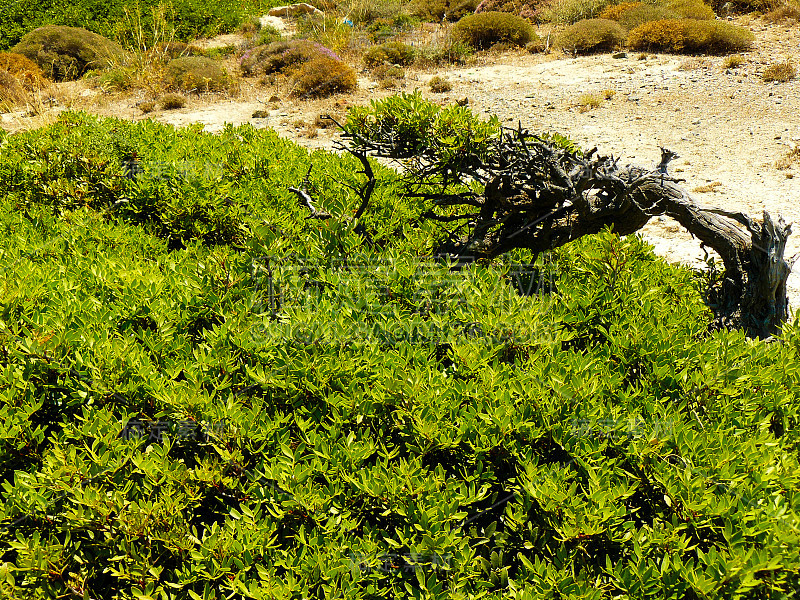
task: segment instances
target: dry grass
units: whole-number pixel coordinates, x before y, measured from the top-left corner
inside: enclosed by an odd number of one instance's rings
[[[292,95],[301,98],[313,98],[326,97],[334,94],[351,92],[357,88],[357,77],[355,71],[349,66],[340,61],[324,55],[321,55],[303,64],[299,71],[294,77]]]
[[[780,170],[787,170],[792,168],[796,164],[800,164],[800,145],[791,150],[783,157],[776,162],[776,168]]]
[[[159,100],[162,110],[173,110],[185,107],[187,103],[187,98],[181,94],[172,93],[162,96]]]
[[[616,91],[612,89],[604,89],[602,93],[602,97],[606,100],[611,100],[616,95]]]
[[[768,82],[779,82],[784,83],[793,80],[797,75],[797,70],[792,64],[787,61],[786,62],[773,64],[766,68],[762,74],[763,81]]]
[[[428,84],[430,88],[433,93],[444,93],[448,92],[452,90],[452,85],[450,81],[446,78],[439,76],[435,76],[429,80]]]
[[[594,94],[582,94],[578,99],[576,105],[580,113],[584,113],[601,107],[603,103],[603,99],[601,96]]]
[[[723,69],[731,69],[738,68],[742,66],[746,63],[746,59],[742,55],[738,54],[734,54],[725,58],[723,62]]]
[[[800,5],[796,4],[785,4],[778,7],[764,15],[764,20],[776,24],[788,21],[800,21]]]
[[[719,187],[723,185],[720,181],[715,181],[703,186],[695,187],[692,191],[695,193],[710,193],[715,191]]]
[[[152,112],[156,109],[157,105],[156,101],[151,100],[149,101],[145,101],[138,104],[138,107],[143,114],[148,114]]]

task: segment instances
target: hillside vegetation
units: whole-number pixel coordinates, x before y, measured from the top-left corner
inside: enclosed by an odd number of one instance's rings
[[[798,424],[800,332],[791,324],[774,343],[755,342],[736,331],[711,331],[703,277],[663,262],[637,236],[622,239],[607,231],[548,253],[532,264],[522,250],[460,269],[427,259],[439,233],[417,217],[427,208],[400,194],[398,174],[375,163],[377,189],[361,222],[346,219],[357,209],[358,163],[352,156],[306,151],[267,130],[228,127],[220,134],[67,113],[42,131],[0,136],[0,483],[0,593],[4,598],[153,598],[786,598],[800,587]],[[286,188],[301,186],[312,165],[305,187],[331,219],[313,219]],[[366,245],[358,224],[372,232],[372,246]]]

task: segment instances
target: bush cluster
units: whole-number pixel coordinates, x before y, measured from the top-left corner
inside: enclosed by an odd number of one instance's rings
[[[619,2],[621,3],[609,5],[599,13],[599,18],[618,21],[623,13],[631,9],[639,7],[644,4],[641,2]]]
[[[723,21],[709,21],[690,19],[673,19],[646,23],[629,32],[627,43],[631,49],[653,52],[696,53],[721,54],[749,49],[752,45],[755,36],[749,30]]]
[[[510,13],[528,19],[536,19],[536,9],[538,2],[529,2],[518,0],[482,0],[476,8],[475,13],[494,11]]]
[[[89,70],[99,70],[107,67],[113,61],[120,61],[124,55],[123,49],[115,42],[82,28],[49,25],[37,29],[25,35],[19,43],[11,49],[12,52],[23,55],[36,63],[48,77],[55,81],[75,80]]]
[[[557,44],[563,49],[574,54],[587,54],[612,50],[624,43],[626,35],[625,31],[619,23],[610,19],[584,19],[570,26],[557,37]]]
[[[411,6],[412,14],[427,21],[440,22],[445,19],[452,22],[457,21],[463,17],[474,13],[478,4],[478,0],[414,0]]]
[[[340,60],[321,54],[302,64],[299,70],[293,76],[293,82],[292,95],[301,98],[313,98],[326,97],[334,94],[351,92],[357,88],[357,76],[354,69]]]
[[[787,62],[773,64],[766,68],[762,74],[762,79],[766,82],[780,82],[784,83],[792,80],[797,77],[797,69],[793,64],[787,61]]]
[[[472,266],[421,260],[447,232],[418,217],[428,208],[401,191],[400,174],[373,161],[378,183],[363,222],[375,239],[369,247],[346,219],[359,206],[360,164],[350,155],[306,151],[265,128],[227,127],[220,133],[66,113],[53,125],[19,135],[0,134],[0,284],[0,390],[0,597],[136,599],[409,598],[763,598],[792,596],[800,583],[800,548],[795,531],[800,505],[800,327],[788,324],[773,344],[749,340],[739,331],[714,330],[699,275],[661,260],[637,235],[621,238],[607,230],[536,258],[524,250]],[[500,121],[484,122],[461,107],[435,107],[416,96],[386,99],[352,115],[365,134],[397,131],[452,157],[478,154],[500,131]],[[314,201],[337,217],[322,222],[309,216],[286,187],[299,186],[308,173]]]
[[[164,74],[164,82],[169,89],[193,92],[224,91],[235,93],[238,89],[238,79],[220,61],[200,56],[184,56],[172,60],[167,63]]]
[[[306,62],[320,55],[329,57],[335,60],[341,60],[334,52],[316,42],[303,39],[299,40],[278,41],[246,51],[240,59],[240,65],[242,72],[245,76],[256,76],[267,75],[280,72],[289,75],[294,71],[298,69]]]
[[[486,49],[497,43],[503,43],[524,46],[536,36],[531,25],[527,20],[512,14],[494,11],[490,11],[466,16],[460,20],[456,24],[451,33],[454,39],[464,42],[476,49]]]
[[[404,66],[410,65],[416,59],[416,51],[412,46],[398,41],[392,41],[383,44],[374,46],[368,49],[364,54],[363,59],[365,64],[369,67],[377,66],[386,63]]]

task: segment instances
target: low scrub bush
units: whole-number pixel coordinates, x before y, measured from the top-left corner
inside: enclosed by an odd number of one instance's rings
[[[452,90],[452,83],[447,79],[440,76],[435,76],[429,80],[428,85],[432,92],[437,93],[443,93],[448,92]]]
[[[705,21],[690,19],[673,19],[646,23],[629,32],[627,43],[631,49],[655,52],[723,54],[751,48],[754,38],[753,33],[744,28],[722,21]]]
[[[240,65],[242,72],[245,76],[255,76],[268,75],[274,73],[283,73],[289,75],[294,71],[298,69],[306,62],[318,56],[326,56],[335,60],[341,60],[334,52],[318,43],[307,40],[290,40],[274,42],[264,46],[260,46],[247,51],[240,59]]]
[[[39,89],[47,84],[42,71],[37,64],[22,54],[10,53],[0,53],[0,70],[5,71],[14,77],[18,83],[28,90],[34,90]]]
[[[170,93],[171,94],[166,94],[159,99],[159,104],[163,110],[170,110],[179,109],[185,107],[187,101],[186,97],[180,94]]]
[[[679,18],[679,15],[673,11],[663,6],[646,4],[641,4],[640,6],[634,7],[623,12],[619,17],[618,21],[623,28],[629,31],[645,23],[656,21]]]
[[[292,95],[301,98],[317,98],[330,96],[339,93],[347,93],[353,91],[357,88],[357,76],[355,70],[341,61],[328,56],[319,55],[303,64],[293,77]]]
[[[99,70],[107,67],[114,61],[118,61],[124,57],[124,50],[115,42],[82,28],[48,25],[35,30],[25,35],[19,43],[12,48],[12,52],[23,55],[37,64],[47,76],[55,81],[76,80],[89,70]]]
[[[558,24],[573,24],[583,20],[596,18],[609,4],[609,0],[545,0],[537,8],[538,20],[541,20]]]
[[[628,10],[642,6],[643,2],[621,2],[621,3],[608,6],[599,14],[599,18],[619,21],[621,15]]]
[[[411,11],[413,15],[427,21],[436,22],[440,22],[444,20],[455,22],[468,15],[474,14],[478,4],[478,0],[414,0],[411,6]]]
[[[454,39],[462,41],[477,49],[486,49],[497,43],[505,43],[524,47],[535,35],[533,28],[527,20],[511,14],[493,11],[470,15],[460,19],[451,32]]]
[[[364,62],[368,67],[372,67],[386,63],[406,66],[411,64],[416,59],[416,51],[412,46],[396,41],[382,44],[371,48],[366,51],[363,57]]]
[[[773,23],[782,23],[788,21],[800,21],[800,4],[783,4],[765,14],[763,18],[767,21]]]
[[[482,0],[476,8],[475,13],[494,11],[509,13],[528,19],[535,19],[537,14],[536,12],[537,2],[528,2],[520,0]]]
[[[725,16],[740,13],[750,13],[755,12],[766,13],[776,8],[780,5],[782,0],[710,0],[711,7],[717,14]]]
[[[468,44],[460,40],[454,39],[450,35],[442,39],[433,40],[416,48],[417,52],[417,57],[416,62],[423,66],[428,66],[432,67],[444,64],[464,64],[470,56],[474,53],[474,49]]]
[[[272,25],[265,25],[260,28],[257,35],[255,37],[256,41],[254,45],[256,46],[267,45],[274,42],[281,41],[283,38],[282,32]]]
[[[569,27],[558,36],[557,43],[563,50],[576,54],[588,54],[592,53],[610,51],[621,45],[625,39],[625,31],[619,23],[606,19],[588,19],[575,23]]]
[[[766,68],[762,74],[762,79],[766,82],[787,82],[796,78],[797,74],[797,69],[788,61],[786,62],[773,64]]]
[[[315,41],[325,47],[330,48],[335,52],[340,53],[344,52],[350,48],[353,42],[355,34],[355,28],[349,24],[344,22],[342,18],[338,16],[327,15],[323,18],[307,15],[302,15],[297,22],[298,37]]]
[[[171,89],[193,92],[222,91],[233,92],[238,91],[238,81],[235,75],[230,73],[222,62],[201,56],[185,56],[169,61],[165,68],[164,81],[166,86]]]
[[[740,67],[746,63],[745,57],[739,54],[732,54],[734,55],[727,56],[723,62],[723,69],[732,69]]]
[[[712,7],[700,0],[669,0],[663,5],[668,9],[676,13],[679,17],[700,20],[713,20],[717,17]]]

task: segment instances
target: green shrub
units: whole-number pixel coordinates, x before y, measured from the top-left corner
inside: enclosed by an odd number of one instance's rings
[[[596,18],[609,4],[609,0],[544,0],[541,5],[537,8],[537,13],[541,20],[558,24],[573,24],[583,20]]]
[[[563,49],[574,54],[588,54],[598,52],[610,51],[621,45],[625,39],[625,31],[619,23],[605,19],[587,19],[573,24],[560,34],[557,39],[557,44]]]
[[[668,9],[676,13],[679,17],[700,20],[714,20],[717,16],[712,8],[701,0],[669,0],[663,5]]]
[[[721,21],[702,21],[691,19],[673,19],[646,23],[632,30],[628,35],[627,44],[631,49],[653,52],[693,53],[723,54],[748,49],[752,46],[754,36],[749,30]]]
[[[37,64],[22,54],[8,53],[4,53],[0,52],[0,70],[5,71],[12,75],[18,83],[28,90],[32,90],[39,89],[46,84],[42,71]]]
[[[766,68],[762,74],[762,79],[766,82],[787,82],[796,78],[797,74],[797,70],[792,63],[786,62],[773,64]]]
[[[168,62],[165,68],[164,82],[170,89],[195,92],[214,91],[221,91],[236,92],[238,88],[238,82],[236,76],[228,72],[224,64],[219,61],[199,56],[187,56],[174,59]]]
[[[393,41],[369,48],[364,54],[363,58],[364,62],[368,67],[372,67],[386,63],[406,66],[411,64],[414,60],[416,56],[415,49],[411,46],[401,42]]]
[[[45,25],[56,24],[84,28],[110,39],[119,41],[125,46],[130,40],[132,48],[136,46],[136,40],[143,39],[148,46],[159,40],[154,33],[160,29],[166,16],[169,34],[182,41],[234,31],[242,20],[246,4],[235,0],[217,0],[210,2],[199,0],[141,0],[132,3],[126,0],[81,0],[69,3],[58,0],[15,0],[4,4],[0,11],[0,50],[5,49],[19,42],[26,33]]]
[[[522,18],[511,14],[493,11],[465,16],[457,22],[451,33],[454,39],[465,42],[476,49],[485,49],[497,43],[505,43],[522,46],[531,41],[535,34],[530,23]]]
[[[303,98],[315,98],[326,97],[334,94],[354,91],[357,87],[357,75],[353,69],[339,60],[323,55],[319,55],[303,64],[293,77],[293,84],[292,95]]]
[[[457,21],[466,16],[474,13],[478,4],[478,0],[414,0],[411,6],[412,14],[427,21],[439,22],[445,19],[452,22]]]
[[[717,14],[725,16],[730,14],[758,12],[765,13],[770,11],[780,6],[782,0],[710,0],[711,7]]]
[[[629,31],[645,23],[669,19],[674,19],[680,17],[677,13],[665,7],[656,5],[642,4],[641,5],[631,8],[621,13],[618,21],[623,28]]]
[[[107,67],[113,61],[121,59],[125,53],[119,45],[101,36],[84,29],[64,26],[49,25],[35,30],[24,36],[18,45],[12,48],[12,52],[21,54],[38,64],[44,73],[55,81],[63,81],[79,79],[87,70],[99,70]]]
[[[282,32],[272,25],[267,25],[260,28],[256,37],[256,41],[255,46],[267,45],[274,42],[281,41],[283,38]]]

